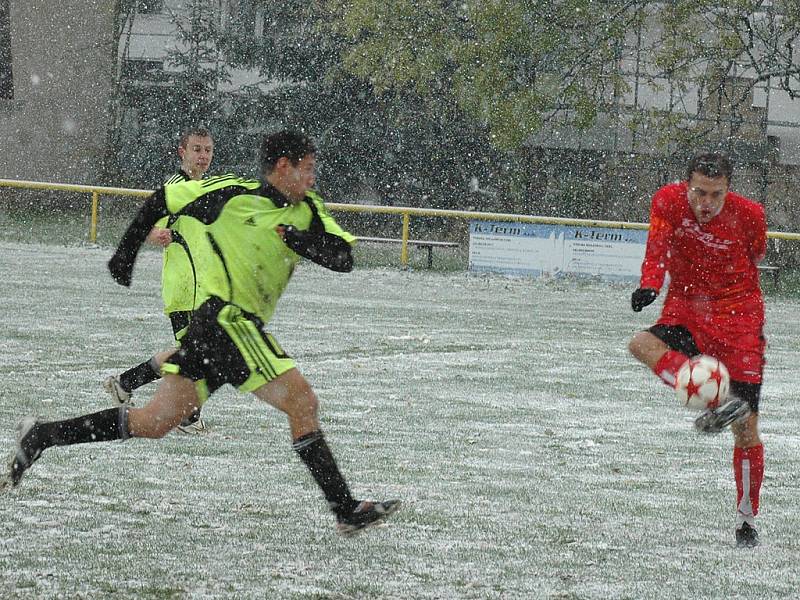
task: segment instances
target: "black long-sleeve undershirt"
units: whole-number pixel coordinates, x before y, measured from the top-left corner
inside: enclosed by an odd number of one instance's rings
[[[298,254],[330,270],[341,272],[350,272],[353,268],[353,259],[351,246],[347,241],[336,235],[326,232],[312,229],[307,231],[299,230],[292,226],[286,226],[283,237],[286,245]]]
[[[284,234],[284,242],[296,253],[328,269],[340,272],[350,272],[354,266],[351,245],[339,236],[326,232],[313,203],[308,202],[313,214],[312,222],[309,231],[299,230],[292,226],[286,226]],[[133,268],[139,251],[156,222],[170,214],[167,208],[164,188],[161,187],[148,197],[126,230],[114,254],[108,263],[109,271],[116,282],[126,287],[131,285]],[[218,215],[221,208],[230,197],[247,190],[234,186],[210,194],[202,201],[191,204],[185,212],[205,222],[213,221]]]
[[[140,248],[145,241],[149,233],[158,220],[169,215],[165,198],[164,188],[161,187],[148,197],[137,213],[135,217],[128,227],[119,243],[116,251],[108,263],[109,271],[116,282],[124,286],[130,286],[134,264]]]

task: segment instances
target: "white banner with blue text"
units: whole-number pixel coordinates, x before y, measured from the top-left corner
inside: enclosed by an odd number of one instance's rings
[[[616,228],[571,226],[474,220],[470,222],[469,271],[494,272],[522,276],[562,275],[593,276],[611,280],[638,280],[648,232],[643,230]]]

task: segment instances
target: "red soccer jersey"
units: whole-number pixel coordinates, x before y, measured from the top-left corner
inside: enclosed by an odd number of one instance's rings
[[[702,332],[715,339],[741,347],[742,342],[751,347],[760,339],[764,320],[764,306],[757,265],[766,253],[766,221],[763,206],[735,193],[729,192],[720,213],[704,225],[699,224],[688,202],[686,181],[667,185],[658,190],[652,200],[649,232],[640,286],[660,290],[668,271],[670,278],[669,288],[659,323],[685,325],[692,331]]]

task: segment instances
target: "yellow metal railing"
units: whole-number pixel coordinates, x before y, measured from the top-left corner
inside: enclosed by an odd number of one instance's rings
[[[572,226],[647,230],[650,226],[646,223],[548,217],[528,215],[404,207],[374,206],[369,205],[334,203],[326,203],[329,209],[336,211],[381,214],[396,214],[402,216],[401,243],[401,265],[406,266],[408,262],[408,245],[411,216],[441,217],[454,219],[483,220]],[[0,187],[4,187],[84,193],[91,195],[91,212],[89,236],[89,242],[96,242],[100,195],[109,195],[145,197],[151,194],[154,190],[124,188],[4,179],[0,179]],[[800,233],[775,231],[769,231],[768,237],[774,239],[800,241]]]
[[[95,186],[46,182],[40,182],[20,180],[0,179],[0,186],[6,187],[38,190],[61,191],[91,194],[91,210],[89,236],[89,242],[96,242],[99,207],[99,195],[115,195],[145,197],[152,194],[152,190],[121,188],[101,186]]]

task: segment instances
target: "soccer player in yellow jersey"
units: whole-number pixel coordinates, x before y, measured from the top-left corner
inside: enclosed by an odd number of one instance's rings
[[[318,415],[318,400],[313,389],[278,343],[265,329],[301,256],[334,271],[349,272],[353,265],[351,245],[356,239],[337,224],[318,195],[311,190],[315,182],[316,150],[311,140],[300,132],[284,131],[265,137],[261,147],[261,180],[248,180],[229,175],[161,187],[146,201],[127,230],[108,266],[116,282],[129,286],[137,253],[154,223],[168,214],[174,221],[172,227],[184,235],[197,269],[199,304],[178,349],[162,366],[163,378],[152,400],[140,408],[128,404],[72,419],[44,423],[31,417],[21,420],[7,485],[17,485],[26,471],[49,447],[138,437],[162,438],[225,383],[253,394],[286,414],[294,448],[316,481],[336,519],[337,529],[346,536],[383,521],[400,507],[399,500],[376,502],[354,499],[323,436]],[[203,222],[204,230],[185,229],[185,223]]]
[[[169,228],[169,217],[164,217],[157,222],[146,237],[147,242],[164,247],[162,275],[162,296],[164,304],[164,312],[170,320],[175,338],[178,343],[188,325],[196,298],[196,285],[195,274],[183,237]],[[193,127],[184,131],[180,137],[177,152],[181,162],[180,170],[165,181],[164,186],[186,181],[203,179],[213,159],[214,143],[211,133],[205,127]],[[118,376],[108,376],[103,383],[104,389],[120,404],[130,401],[133,390],[160,378],[161,365],[176,349],[172,348],[158,353],[140,364],[125,371]],[[177,429],[184,433],[198,433],[207,429],[198,411],[183,420]]]

